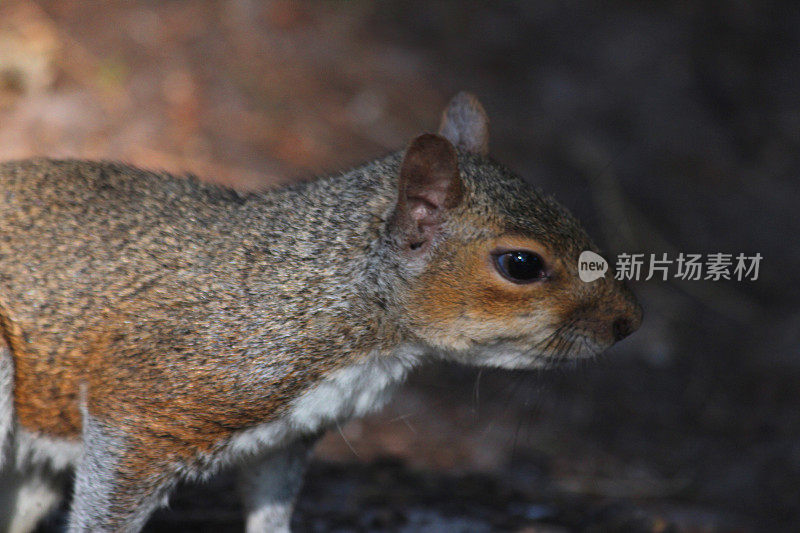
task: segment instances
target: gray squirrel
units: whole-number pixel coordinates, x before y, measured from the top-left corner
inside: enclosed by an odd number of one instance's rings
[[[633,295],[611,276],[588,283],[579,280],[576,261],[583,250],[597,250],[579,224],[564,208],[488,157],[488,119],[476,97],[460,92],[444,111],[439,134],[420,134],[403,150],[341,174],[262,193],[247,193],[110,162],[37,159],[0,163],[0,486],[0,525],[13,532],[30,531],[61,499],[74,468],[74,487],[68,525],[70,531],[139,531],[180,480],[205,478],[228,466],[239,466],[247,532],[288,531],[292,509],[313,443],[328,428],[381,407],[410,370],[426,360],[445,359],[476,365],[508,368],[539,368],[563,360],[594,356],[639,328],[642,310]]]

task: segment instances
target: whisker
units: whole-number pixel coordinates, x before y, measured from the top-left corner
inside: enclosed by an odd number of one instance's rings
[[[355,456],[359,459],[361,459],[361,457],[352,445],[343,432],[341,427],[339,423],[337,421],[336,425],[338,432],[346,444]]]
[[[483,372],[483,368],[478,370],[476,377],[475,384],[473,389],[474,405],[473,411],[477,414],[479,410],[480,404],[480,396],[479,392],[480,386],[480,382]]]

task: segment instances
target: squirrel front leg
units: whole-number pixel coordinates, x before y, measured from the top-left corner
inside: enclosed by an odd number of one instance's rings
[[[83,428],[84,456],[77,469],[73,500],[70,511],[68,529],[69,533],[86,532],[139,532],[152,512],[162,504],[177,481],[178,475],[163,458],[153,457],[153,448],[141,439],[134,439],[117,429],[84,413]]]
[[[320,436],[314,436],[298,440],[281,449],[264,454],[242,466],[239,475],[239,487],[246,514],[246,533],[288,533],[290,529],[290,522],[295,501],[302,485],[303,478],[313,447]]]

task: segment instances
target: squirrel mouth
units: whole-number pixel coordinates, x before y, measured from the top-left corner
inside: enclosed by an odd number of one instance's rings
[[[567,323],[555,330],[543,340],[537,343],[534,348],[539,354],[555,360],[583,359],[595,357],[601,353],[608,347],[598,342],[594,336],[580,328],[575,328],[573,323]]]

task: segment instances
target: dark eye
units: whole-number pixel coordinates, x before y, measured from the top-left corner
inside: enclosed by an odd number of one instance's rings
[[[523,284],[546,278],[547,276],[543,259],[539,255],[532,252],[524,251],[513,251],[509,252],[505,252],[495,255],[495,262],[497,270],[506,278],[515,283]]]

